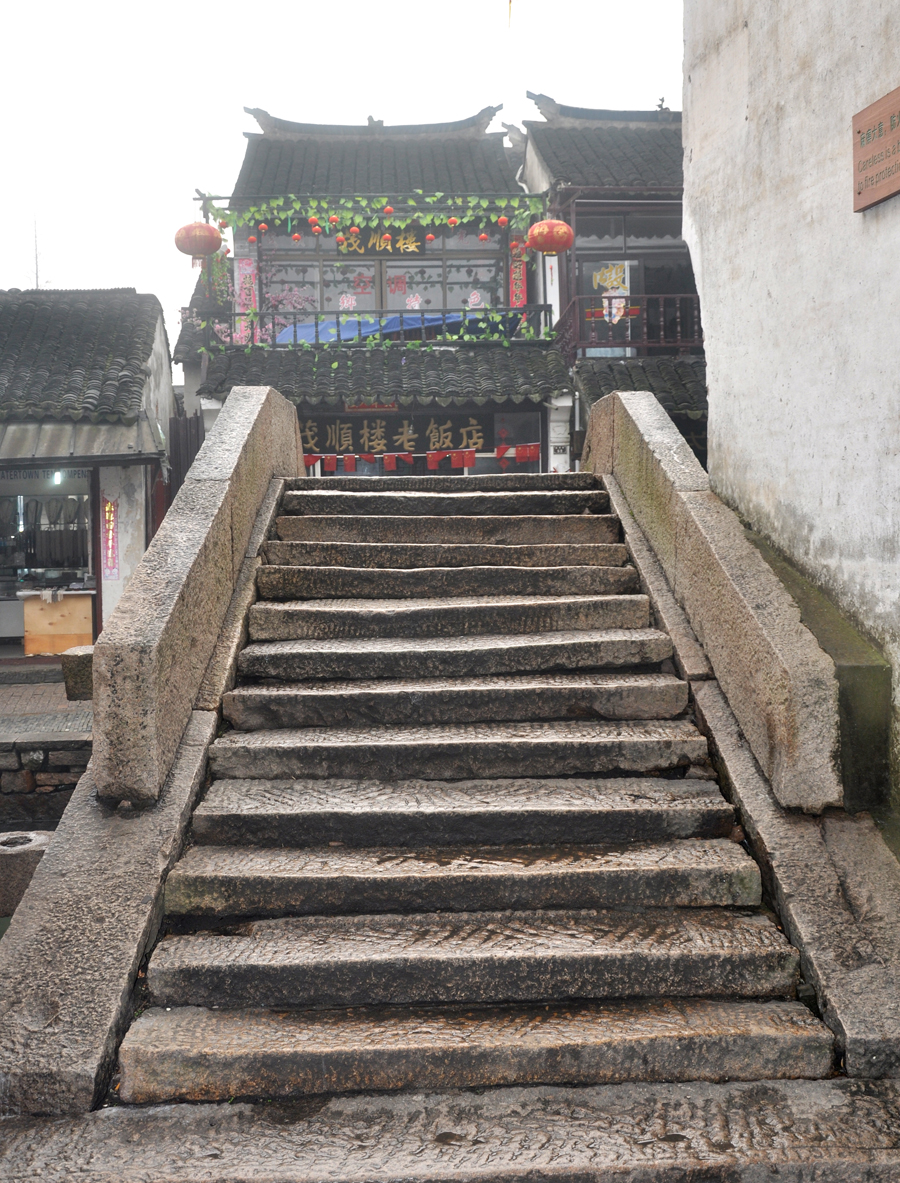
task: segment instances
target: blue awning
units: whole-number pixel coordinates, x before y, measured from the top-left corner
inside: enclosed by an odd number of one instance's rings
[[[465,320],[462,312],[437,313],[400,313],[382,318],[342,314],[318,315],[318,339],[315,321],[288,325],[277,334],[276,344],[327,343],[339,341],[347,343],[381,334],[388,335],[402,331],[409,332],[425,329],[462,325]],[[470,311],[465,317],[467,331],[477,334],[484,328],[478,323],[484,314]],[[495,327],[506,332],[513,332],[519,320],[519,315],[505,316]]]

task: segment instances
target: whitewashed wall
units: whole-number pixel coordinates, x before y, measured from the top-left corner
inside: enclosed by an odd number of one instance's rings
[[[709,469],[715,491],[785,551],[883,646],[895,669],[896,702],[900,697],[900,196],[864,213],[853,214],[852,117],[900,85],[900,4],[888,0],[685,0],[684,136],[686,229],[701,297],[709,376]]]
[[[118,504],[118,578],[104,578],[102,566],[99,574],[102,578],[102,611],[104,624],[109,619],[122,594],[146,549],[146,469],[142,464],[125,467],[104,467],[100,469],[101,506],[104,499]],[[101,543],[103,538],[101,522]]]

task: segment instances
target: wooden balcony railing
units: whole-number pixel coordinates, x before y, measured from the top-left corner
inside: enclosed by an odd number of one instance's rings
[[[699,299],[696,294],[675,294],[671,295],[604,295],[576,297],[564,311],[557,326],[560,347],[569,365],[587,349],[601,348],[622,351],[624,356],[635,355],[685,353],[703,346]]]

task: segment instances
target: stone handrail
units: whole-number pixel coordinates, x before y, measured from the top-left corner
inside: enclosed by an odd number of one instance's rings
[[[801,621],[799,608],[757,550],[748,542],[738,517],[711,490],[708,476],[654,395],[642,392],[614,392],[593,404],[584,451],[584,467],[599,475],[613,475],[657,558],[675,596],[707,654],[716,677],[781,805],[814,813],[843,803],[843,791],[839,761],[838,687],[834,663]]]
[[[297,476],[302,469],[302,450],[295,407],[276,391],[265,387],[234,387],[187,475],[184,483],[97,642],[93,654],[94,714],[93,775],[99,797],[135,803],[156,801],[173,763],[232,597],[256,517],[272,478]]]

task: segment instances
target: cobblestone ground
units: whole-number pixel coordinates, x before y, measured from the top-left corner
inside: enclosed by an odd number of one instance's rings
[[[36,684],[13,684],[0,686],[0,739],[22,736],[30,732],[89,732],[92,728],[92,710],[89,704],[82,702],[69,702],[66,697],[64,683],[40,683]]]

